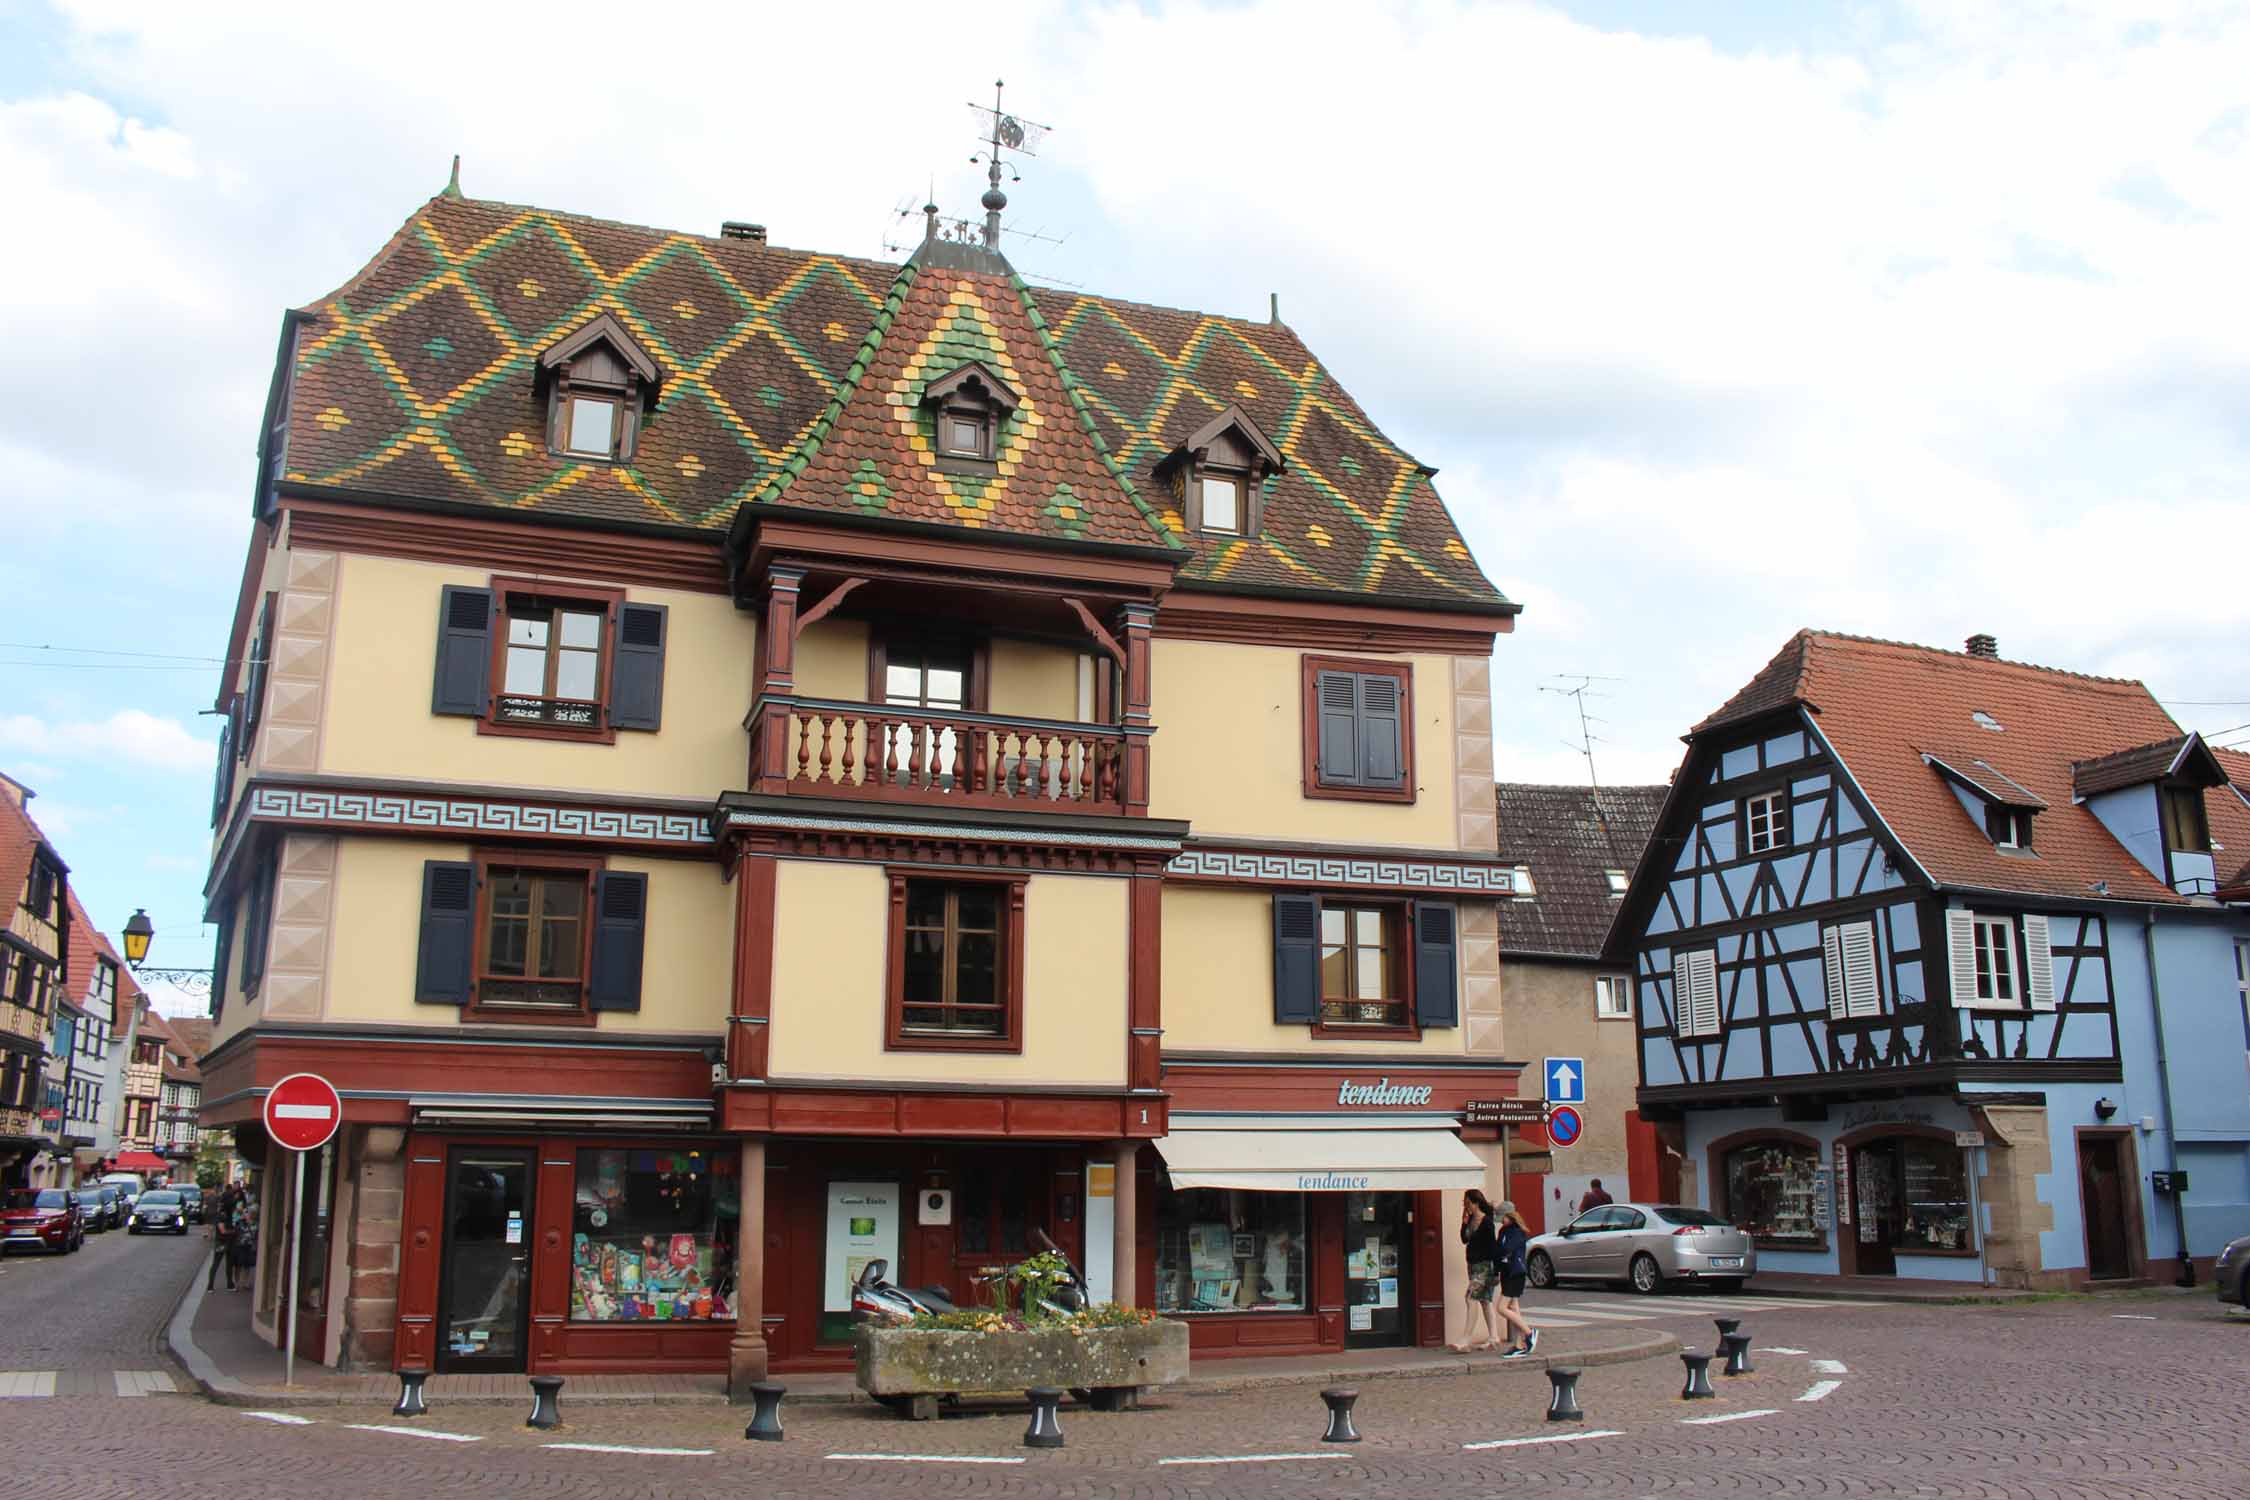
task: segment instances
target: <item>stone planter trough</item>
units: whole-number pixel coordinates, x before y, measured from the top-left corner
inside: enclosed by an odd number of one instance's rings
[[[912,1420],[935,1418],[941,1398],[994,1392],[1017,1398],[1034,1386],[1054,1386],[1080,1393],[1099,1410],[1128,1406],[1141,1389],[1185,1381],[1189,1365],[1188,1329],[1181,1322],[1160,1320],[1137,1327],[1092,1329],[1079,1333],[1057,1328],[994,1334],[860,1325],[855,1334],[857,1386]]]

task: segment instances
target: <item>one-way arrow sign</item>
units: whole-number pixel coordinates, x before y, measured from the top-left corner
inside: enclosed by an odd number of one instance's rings
[[[1579,1104],[1585,1101],[1585,1070],[1583,1057],[1548,1057],[1545,1064],[1545,1097],[1548,1104]]]

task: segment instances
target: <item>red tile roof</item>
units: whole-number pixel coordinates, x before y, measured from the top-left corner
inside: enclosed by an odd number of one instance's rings
[[[2175,738],[2182,732],[2143,684],[1916,645],[1806,630],[1799,632],[1751,682],[1696,728],[1698,734],[1795,704],[1805,706],[1890,828],[1940,885],[2084,898],[2102,881],[2111,897],[2169,903],[2183,900],[2142,867],[2084,807],[2073,803],[2073,764]],[[1965,812],[1943,776],[1923,759],[1933,754],[1958,767],[1972,756],[2048,805],[2034,817],[2032,855],[2003,854]],[[2250,813],[2228,788],[2214,788],[2207,796],[2214,840],[2228,846],[2220,858],[2250,849]]]
[[[69,989],[72,1000],[84,1009],[93,989],[97,961],[105,957],[115,966],[118,976],[114,1015],[102,1018],[113,1035],[120,1034],[123,1025],[144,995],[125,963],[87,915],[74,888],[69,893],[70,932],[69,937]]]
[[[1498,903],[1502,954],[1598,958],[1620,901],[1612,892],[1605,872],[1616,868],[1632,875],[1656,827],[1669,787],[1662,785],[1602,787],[1500,783],[1495,787],[1502,858],[1530,867],[1533,897]]]
[[[27,809],[4,791],[0,791],[0,897],[6,904],[1,910],[12,910],[15,902],[21,898],[31,869],[33,852],[48,841]]]
[[[2213,754],[2229,777],[2229,785],[2209,792],[2206,797],[2220,888],[2240,893],[2235,899],[2250,899],[2250,752],[2213,747]]]

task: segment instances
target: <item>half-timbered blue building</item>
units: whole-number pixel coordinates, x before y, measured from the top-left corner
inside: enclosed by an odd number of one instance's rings
[[[1699,725],[1609,939],[1612,960],[1634,966],[1642,1115],[1673,1132],[1686,1163],[1682,1194],[1754,1230],[1766,1271],[1919,1277],[2045,1288],[2176,1273],[2250,1229],[2250,760],[2215,751],[2174,723],[2143,686],[2000,660],[1989,636],[1957,652],[1804,631],[1728,703]]]

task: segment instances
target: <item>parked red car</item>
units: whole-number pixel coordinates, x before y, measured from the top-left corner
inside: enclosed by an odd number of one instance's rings
[[[82,1246],[86,1230],[85,1221],[73,1194],[63,1189],[10,1188],[0,1203],[0,1254],[19,1248],[38,1249],[57,1254],[74,1252]]]

